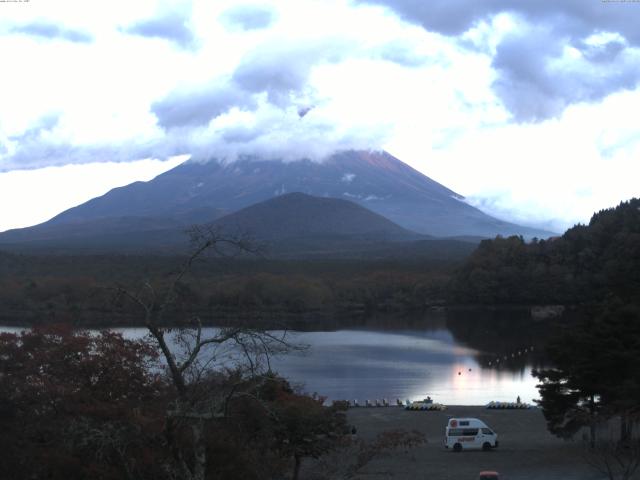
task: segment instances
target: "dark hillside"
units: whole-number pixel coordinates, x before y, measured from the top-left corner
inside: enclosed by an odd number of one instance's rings
[[[278,240],[314,236],[353,236],[357,235],[374,237],[380,240],[413,240],[423,237],[399,226],[380,215],[373,212],[350,201],[340,199],[315,197],[301,193],[290,193],[251,206],[217,220],[213,225],[227,231],[235,231],[248,232],[260,240]]]
[[[499,238],[482,241],[477,249],[458,272],[452,284],[452,301],[463,303],[496,304],[518,303],[523,304],[555,303],[566,304],[580,304],[615,298],[625,303],[640,302],[640,199],[632,199],[614,208],[603,210],[593,215],[588,225],[578,225],[570,229],[561,237],[548,240],[538,240],[527,243],[520,237]]]
[[[349,200],[311,196],[303,193],[289,193],[255,204],[223,217],[207,225],[227,236],[250,237],[265,256],[279,258],[346,258],[372,260],[379,259],[424,258],[460,260],[468,255],[476,245],[472,242],[456,239],[437,239],[406,230],[382,216]],[[15,252],[47,254],[151,254],[174,255],[188,251],[189,243],[187,217],[183,215],[179,219],[140,217],[111,217],[68,223],[48,223],[33,229],[23,229],[6,232],[2,237],[7,243],[5,247]]]

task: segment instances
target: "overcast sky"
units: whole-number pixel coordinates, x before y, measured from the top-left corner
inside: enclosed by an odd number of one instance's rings
[[[149,0],[123,1],[24,0],[0,2],[0,203],[0,230],[42,222],[62,210],[131,181],[149,179],[192,155],[199,159],[227,158],[246,153],[290,160],[308,156],[318,160],[335,150],[349,148],[383,149],[464,196],[471,203],[500,218],[559,231],[577,222],[587,222],[593,212],[640,194],[640,88],[640,2],[603,0],[280,0],[247,2],[231,0],[181,2]]]

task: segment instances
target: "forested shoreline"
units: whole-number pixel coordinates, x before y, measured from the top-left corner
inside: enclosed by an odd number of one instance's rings
[[[568,230],[560,237],[526,242],[520,237],[498,238],[481,242],[478,248],[457,271],[450,284],[450,301],[469,304],[545,304],[584,305],[617,299],[624,303],[640,303],[640,199],[633,199],[614,208],[603,210],[593,215],[588,225],[577,225]]]
[[[206,325],[225,325],[239,320],[265,324],[283,322],[302,325],[359,321],[381,313],[409,314],[444,306],[518,307],[527,308],[539,305],[559,305],[577,308],[601,302],[640,303],[640,230],[638,216],[640,200],[635,199],[594,215],[589,225],[577,225],[558,238],[525,242],[520,236],[482,241],[468,259],[454,260],[421,259],[413,262],[396,260],[277,260],[265,258],[204,258],[194,264],[191,274],[181,281],[177,301],[165,318],[166,323],[179,323],[186,312],[198,315]],[[0,324],[23,326],[63,322],[84,327],[139,326],[141,322],[131,304],[115,299],[113,292],[118,285],[136,289],[145,283],[161,290],[185,257],[118,255],[25,255],[0,252]]]
[[[445,287],[456,264],[330,261],[281,261],[262,259],[233,260],[209,258],[194,264],[193,272],[181,282],[179,299],[165,318],[167,323],[178,322],[185,312],[199,315],[206,324],[225,324],[238,320],[251,320],[258,323],[279,321],[323,323],[336,320],[362,319],[377,313],[417,311],[427,306],[444,304]],[[84,327],[119,326],[140,326],[141,321],[130,304],[114,299],[113,291],[119,285],[135,289],[146,282],[161,290],[183,261],[184,257],[101,256],[97,257],[35,256],[4,254],[0,256],[0,301],[4,307],[0,315],[0,323],[7,325],[26,325],[65,322]]]

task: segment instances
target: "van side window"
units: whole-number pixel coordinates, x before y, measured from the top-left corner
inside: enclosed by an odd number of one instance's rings
[[[469,421],[460,421],[459,424],[461,426],[469,426]]]
[[[493,431],[492,433],[491,429],[487,428],[482,428],[482,433],[485,434],[489,435],[493,435]]]
[[[450,428],[449,431],[448,435],[451,436],[462,436],[463,434],[463,429],[455,428]]]
[[[478,434],[478,430],[476,427],[475,429],[471,428],[472,429],[463,429],[463,436],[475,436]]]

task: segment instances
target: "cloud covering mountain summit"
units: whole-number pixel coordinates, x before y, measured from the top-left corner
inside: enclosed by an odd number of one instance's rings
[[[167,158],[184,154],[200,159],[216,156],[231,160],[249,154],[293,160],[306,156],[318,160],[342,149],[386,149],[480,203],[492,198],[506,216],[557,218],[564,228],[574,221],[586,221],[591,212],[632,196],[637,190],[630,179],[638,178],[640,142],[627,118],[640,107],[640,35],[634,25],[639,6],[635,2],[478,0],[447,1],[389,0],[165,1],[84,3],[61,0],[3,9],[0,33],[4,74],[0,98],[0,173],[21,169]],[[543,200],[538,192],[540,184],[546,185]]]

